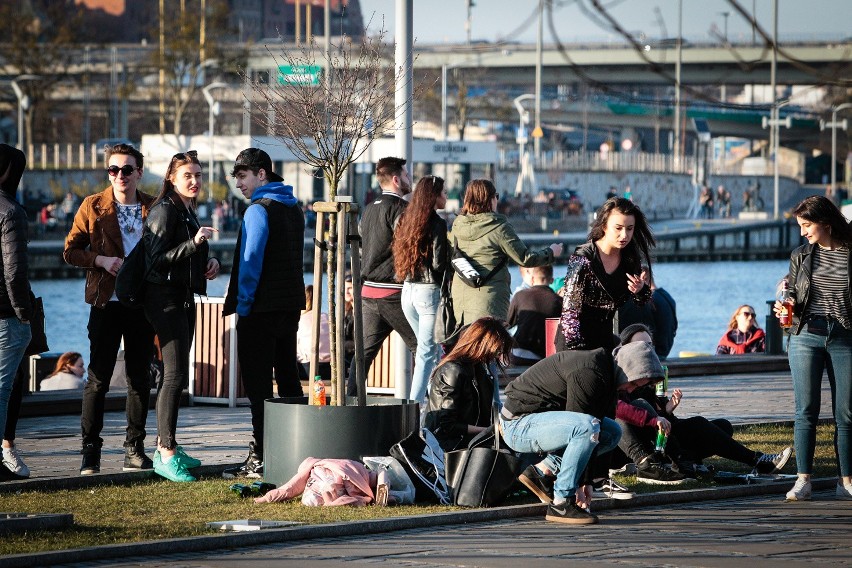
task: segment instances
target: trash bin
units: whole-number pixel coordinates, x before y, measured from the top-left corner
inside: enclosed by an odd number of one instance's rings
[[[778,318],[774,316],[773,308],[776,300],[767,301],[768,309],[768,313],[765,319],[765,325],[766,347],[765,353],[769,355],[778,355],[784,353],[783,341],[785,334],[780,326]]]

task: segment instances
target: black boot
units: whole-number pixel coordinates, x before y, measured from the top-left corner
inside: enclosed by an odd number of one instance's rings
[[[153,461],[144,453],[144,446],[142,442],[124,442],[125,455],[123,467],[123,471],[137,471],[153,469]]]
[[[247,459],[239,466],[225,469],[222,474],[224,479],[230,479],[238,477],[259,478],[263,477],[263,458],[261,453],[253,441],[249,446],[249,453]]]

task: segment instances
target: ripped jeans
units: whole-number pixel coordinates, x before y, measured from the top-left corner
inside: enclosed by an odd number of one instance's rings
[[[566,411],[551,411],[525,415],[513,420],[506,420],[500,415],[500,422],[506,443],[515,451],[543,454],[554,454],[560,463],[554,486],[554,496],[556,502],[573,499],[581,476],[596,446],[600,443],[599,454],[610,450],[617,445],[620,437],[620,430],[611,419],[604,418],[608,425],[602,430],[600,421],[592,416],[586,414]],[[616,427],[611,428],[610,423]]]

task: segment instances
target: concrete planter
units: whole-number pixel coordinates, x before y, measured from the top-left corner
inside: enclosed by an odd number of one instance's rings
[[[279,485],[285,483],[296,473],[301,463],[306,457],[352,459],[358,460],[365,456],[380,455],[389,455],[389,448],[415,430],[419,426],[420,411],[418,402],[385,397],[367,397],[367,406],[362,407],[354,406],[356,399],[350,398],[347,402],[353,406],[309,406],[307,397],[267,399],[264,404],[264,480]]]

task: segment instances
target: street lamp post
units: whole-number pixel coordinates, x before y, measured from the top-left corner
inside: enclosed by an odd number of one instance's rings
[[[36,75],[24,74],[17,77],[11,81],[11,86],[17,99],[18,107],[18,145],[20,150],[26,152],[24,145],[24,111],[28,109],[30,105],[30,100],[20,87],[19,83],[31,80],[38,80],[40,77]]]
[[[832,132],[831,145],[831,190],[836,192],[836,164],[837,142],[837,129],[839,128],[845,131],[848,127],[848,122],[846,118],[838,123],[837,118],[838,112],[848,108],[852,108],[852,103],[844,103],[833,108],[831,122],[827,123],[823,121],[820,122],[821,131],[831,127]]]
[[[773,154],[773,176],[774,180],[773,187],[774,195],[773,218],[778,220],[779,214],[779,153],[780,126],[784,126],[789,129],[792,125],[792,117],[788,115],[784,120],[780,120],[780,108],[791,103],[791,98],[782,102],[774,103],[771,110],[771,115],[768,119],[764,116],[762,120],[762,124],[763,128],[770,127],[770,134],[775,134],[772,136],[773,144],[772,150]]]
[[[534,99],[537,97],[532,94],[525,94],[519,96],[514,99],[513,103],[519,114],[519,126],[517,140],[519,147],[519,159],[520,167],[515,192],[516,196],[520,196],[523,192],[525,181],[529,181],[531,186],[531,193],[534,195],[536,188],[534,172],[526,146],[528,140],[526,124],[529,124],[529,112],[524,109],[522,103],[525,100]]]
[[[210,157],[209,164],[208,191],[208,201],[212,201],[213,179],[214,162],[215,158],[214,147],[214,135],[215,117],[220,113],[220,106],[219,102],[214,100],[211,93],[212,89],[223,88],[229,86],[225,83],[221,82],[215,82],[208,85],[201,90],[208,105],[208,136]]]

